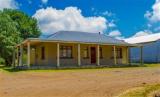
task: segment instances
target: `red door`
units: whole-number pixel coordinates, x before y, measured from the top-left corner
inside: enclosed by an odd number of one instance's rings
[[[95,64],[96,62],[96,48],[95,47],[91,47],[91,64]]]

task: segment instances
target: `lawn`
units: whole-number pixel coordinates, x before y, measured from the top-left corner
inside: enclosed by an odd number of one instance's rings
[[[147,85],[140,87],[138,87],[128,90],[123,93],[122,93],[117,97],[160,97],[160,84],[157,84],[153,85]]]
[[[146,97],[144,96],[137,96],[136,91],[131,91],[133,89],[139,89],[139,86],[142,92],[140,93],[145,94],[144,90],[151,93],[156,90],[159,89],[160,79],[160,66],[156,64],[149,64],[151,65],[146,65],[139,67],[107,68],[97,68],[99,69],[94,68],[90,69],[91,68],[83,69],[73,69],[51,70],[26,70],[22,71],[13,69],[8,67],[1,67],[0,72],[0,97],[113,97],[119,95],[121,95],[121,97],[132,97],[132,96],[129,95],[134,93],[136,96],[134,96],[133,97]],[[130,92],[126,92],[126,91],[130,91]],[[130,96],[125,96],[128,95]]]

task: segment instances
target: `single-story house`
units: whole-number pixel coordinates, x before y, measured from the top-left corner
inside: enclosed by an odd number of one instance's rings
[[[126,39],[124,40],[127,42],[131,44],[139,44],[143,46],[143,61],[146,63],[160,63],[160,33],[157,33],[153,34],[144,36],[134,37]],[[130,53],[131,61],[134,62],[138,62],[140,57],[140,50],[136,47],[130,49]]]
[[[139,47],[139,45],[131,44],[127,43],[122,40],[118,40],[106,35],[98,33],[79,32],[77,31],[60,31],[46,37],[44,38],[29,38],[25,40],[20,44],[17,45],[17,49],[19,53],[17,54],[18,62],[18,66],[22,66],[25,65],[29,67],[34,66],[44,66],[61,67],[65,67],[84,66],[105,66],[112,65],[125,64],[129,64],[129,53],[128,51],[130,47]],[[26,55],[26,61],[25,63],[23,59],[24,55]],[[26,50],[26,54],[24,54],[24,50]]]

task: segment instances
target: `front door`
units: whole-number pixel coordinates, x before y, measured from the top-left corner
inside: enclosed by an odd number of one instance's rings
[[[91,47],[91,64],[95,64],[96,62],[96,48],[95,47]]]

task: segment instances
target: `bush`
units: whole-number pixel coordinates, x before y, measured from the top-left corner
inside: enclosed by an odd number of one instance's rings
[[[0,65],[4,65],[5,64],[5,60],[2,58],[0,58]]]

